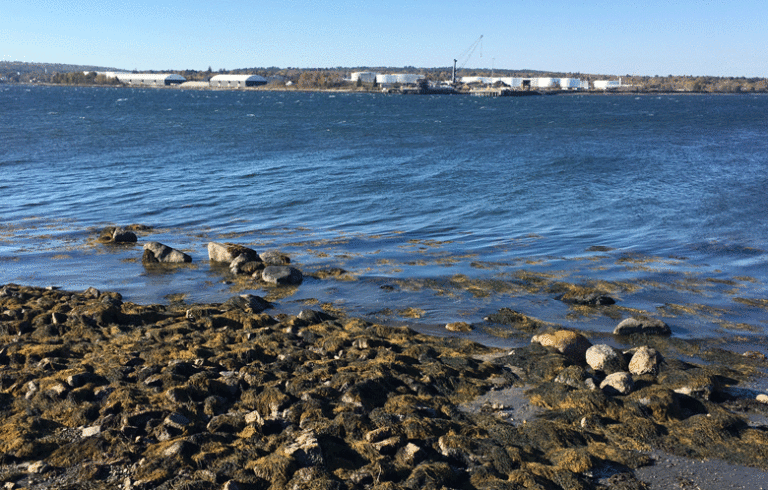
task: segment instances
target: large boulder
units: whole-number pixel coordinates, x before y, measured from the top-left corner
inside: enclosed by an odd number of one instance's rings
[[[624,370],[625,364],[623,355],[612,347],[604,344],[598,344],[588,348],[585,354],[586,361],[589,366],[596,371],[600,371],[606,374],[610,374]]]
[[[167,246],[158,242],[149,242],[144,245],[144,253],[142,259],[142,263],[146,264],[157,263],[188,263],[192,261],[191,256]]]
[[[237,258],[244,255],[247,263],[252,261],[260,262],[261,260],[257,252],[252,249],[241,245],[229,243],[208,242],[208,248],[209,260],[216,262],[224,262],[230,264]]]
[[[669,326],[661,320],[645,317],[632,317],[624,320],[618,324],[614,331],[614,335],[630,335],[637,334],[666,336],[671,335],[671,330]]]
[[[261,277],[265,282],[280,285],[299,285],[303,280],[303,276],[300,270],[287,266],[268,266],[262,271],[256,271],[256,275],[261,274]]]
[[[586,351],[592,344],[588,339],[579,333],[568,330],[558,330],[543,333],[532,337],[531,342],[540,344],[545,347],[551,347],[567,357],[572,361],[578,363],[584,363]]]
[[[651,374],[655,375],[658,374],[663,358],[655,349],[647,346],[643,346],[634,350],[632,357],[629,363],[629,372],[635,375]]]

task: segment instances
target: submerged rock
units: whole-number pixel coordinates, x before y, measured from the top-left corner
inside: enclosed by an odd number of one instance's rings
[[[671,330],[669,326],[661,320],[644,317],[632,317],[624,320],[618,324],[614,331],[614,335],[621,335],[623,336],[636,334],[653,335],[659,335],[664,336],[671,335]]]
[[[146,264],[159,263],[188,263],[192,261],[191,256],[172,248],[158,242],[149,242],[144,245],[144,253],[142,259],[142,263]]]
[[[611,305],[615,304],[615,300],[612,298],[602,293],[596,292],[586,292],[572,291],[561,295],[555,298],[566,303],[579,305],[594,306],[598,306]]]

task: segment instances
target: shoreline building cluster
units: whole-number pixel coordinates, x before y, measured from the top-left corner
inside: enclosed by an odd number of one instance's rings
[[[468,76],[459,78],[460,83],[468,85],[473,84],[493,85],[502,84],[511,88],[526,89],[549,89],[572,90],[588,90],[590,86],[589,81],[573,78],[532,77],[528,78],[518,77],[494,77]],[[424,79],[424,75],[408,74],[382,74],[374,72],[352,72],[349,80],[353,82],[375,83],[382,86],[387,86],[396,84],[407,85],[415,84]],[[619,86],[610,81],[606,88],[614,88]]]
[[[267,84],[268,80],[262,76],[256,75],[234,75],[222,74],[213,76],[209,81],[192,81],[188,82],[184,77],[176,74],[116,72],[95,72],[110,78],[116,78],[122,83],[133,86],[154,87],[178,85],[183,87],[200,88],[240,88],[253,87]]]
[[[533,78],[511,77],[489,77],[472,76],[468,77],[461,77],[460,81],[465,84],[474,84],[495,85],[500,83],[512,88],[548,89],[573,90],[588,90],[590,86],[588,81],[572,78],[532,77]]]
[[[169,86],[180,86],[184,88],[213,88],[236,89],[260,86],[268,83],[268,79],[258,75],[219,74],[206,81],[187,81],[183,76],[175,74],[116,72],[95,72],[110,78],[117,78],[120,82],[130,86],[154,87]],[[576,78],[530,77],[496,77],[466,76],[459,79],[462,84],[471,85],[485,85],[489,86],[500,85],[515,89],[582,90],[590,90],[590,82]],[[382,87],[390,87],[396,85],[416,85],[424,82],[425,75],[404,73],[386,74],[365,71],[351,73],[349,81],[353,82],[374,83]],[[598,80],[593,83],[593,88],[599,90],[614,90],[625,86],[618,80]]]

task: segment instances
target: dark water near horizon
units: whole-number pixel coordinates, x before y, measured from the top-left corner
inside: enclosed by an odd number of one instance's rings
[[[0,86],[0,282],[116,290],[132,302],[166,302],[184,292],[187,303],[222,301],[233,294],[222,271],[209,267],[205,246],[209,240],[236,241],[260,250],[279,249],[287,252],[304,272],[340,266],[355,275],[355,281],[309,279],[293,294],[278,301],[286,311],[326,302],[355,314],[432,326],[459,320],[475,322],[502,306],[565,325],[609,333],[617,322],[616,314],[576,312],[555,299],[554,286],[533,293],[522,278],[531,273],[552,283],[603,284],[619,301],[621,318],[639,309],[664,318],[679,336],[699,338],[731,335],[762,339],[768,329],[768,197],[768,97],[759,95],[719,96],[610,96],[588,95],[505,98],[156,89]],[[141,246],[116,248],[92,244],[101,226],[133,223],[155,227],[139,241],[157,240],[194,256],[194,265],[161,272],[141,267]],[[407,307],[423,310],[416,320],[403,313]]]

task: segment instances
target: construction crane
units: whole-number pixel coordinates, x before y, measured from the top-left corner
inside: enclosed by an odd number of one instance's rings
[[[453,60],[454,62],[452,77],[452,84],[456,84],[457,62],[462,59],[462,62],[459,69],[463,69],[467,63],[478,46],[480,46],[480,56],[482,59],[482,43],[483,35],[481,35],[471,46],[456,59]]]

